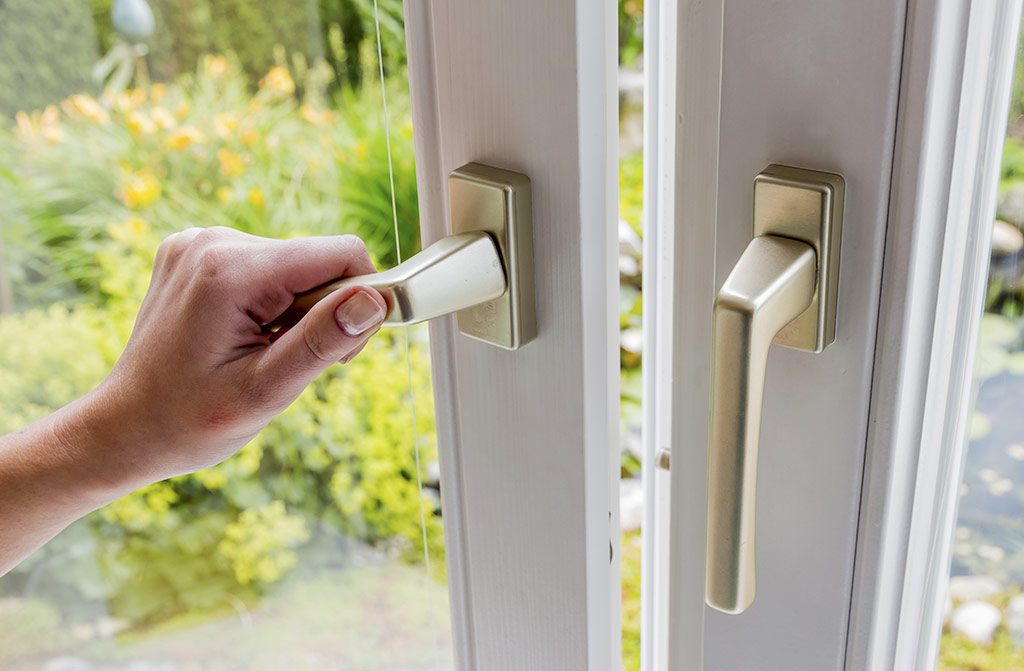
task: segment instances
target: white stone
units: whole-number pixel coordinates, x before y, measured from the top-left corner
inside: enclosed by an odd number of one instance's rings
[[[1024,246],[1024,234],[1014,226],[1006,222],[998,219],[994,221],[991,244],[992,253],[998,255],[1009,255],[1018,253]]]
[[[1000,547],[986,544],[982,544],[977,549],[977,553],[980,558],[993,562],[1000,562],[1005,556],[1005,551]]]
[[[643,344],[643,333],[641,329],[628,329],[621,332],[620,339],[620,344],[623,349],[633,353],[641,353]]]
[[[990,493],[994,496],[1001,496],[1009,492],[1013,489],[1013,483],[1010,479],[1002,478],[989,484],[988,488]]]
[[[623,532],[628,532],[640,529],[643,517],[643,507],[644,499],[641,481],[637,477],[620,480],[620,527]]]
[[[1007,608],[1006,625],[1013,643],[1018,646],[1024,646],[1024,594],[1020,594],[1013,597],[1010,601]]]
[[[956,576],[949,579],[948,593],[954,601],[963,602],[990,599],[1002,591],[1002,587],[998,581],[988,576]]]
[[[1002,616],[998,608],[991,604],[983,601],[970,601],[961,605],[954,610],[950,619],[950,627],[953,632],[961,633],[971,640],[978,643],[987,644],[992,642],[995,632],[1002,620]]]

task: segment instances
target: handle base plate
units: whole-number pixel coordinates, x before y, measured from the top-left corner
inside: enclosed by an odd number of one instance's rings
[[[772,343],[791,348],[818,353],[835,340],[840,248],[844,203],[845,181],[837,174],[780,165],[770,165],[754,179],[754,236],[773,235],[804,241],[815,249],[818,261],[816,292],[808,308],[779,332]]]
[[[499,298],[459,311],[457,317],[459,331],[465,335],[510,350],[516,350],[535,338],[537,332],[534,287],[534,270],[530,180],[526,175],[471,162],[455,170],[449,176],[449,189],[451,228],[452,234],[481,230],[491,234],[498,246],[500,255],[504,262],[508,288]]]

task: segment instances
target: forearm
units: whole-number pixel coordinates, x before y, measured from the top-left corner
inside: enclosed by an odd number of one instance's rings
[[[0,576],[5,573],[75,520],[130,491],[132,484],[123,481],[122,470],[101,466],[109,460],[101,459],[103,454],[117,453],[119,445],[111,426],[118,422],[108,416],[98,399],[100,392],[96,391],[19,431],[0,438]]]

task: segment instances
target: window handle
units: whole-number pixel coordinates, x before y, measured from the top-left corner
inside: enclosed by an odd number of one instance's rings
[[[772,165],[754,179],[754,236],[715,298],[713,312],[711,402],[709,441],[705,599],[710,606],[727,613],[741,613],[753,603],[755,591],[755,506],[760,426],[769,348],[773,343],[817,353],[834,340],[840,235],[844,186],[839,175]]]
[[[488,233],[476,231],[445,237],[397,266],[383,271],[334,281],[298,295],[289,307],[271,326],[293,325],[318,302],[338,290],[348,286],[359,285],[371,287],[379,291],[387,304],[384,326],[410,325],[477,305],[500,297],[507,291],[507,283],[497,245]]]
[[[408,325],[456,312],[459,331],[466,335],[514,351],[536,336],[530,180],[525,175],[472,162],[449,174],[449,198],[452,235],[443,238],[397,266],[379,273],[339,279],[298,295],[288,309],[266,328],[271,331],[297,323],[317,302],[344,286],[361,285],[376,288],[388,303],[384,326]]]

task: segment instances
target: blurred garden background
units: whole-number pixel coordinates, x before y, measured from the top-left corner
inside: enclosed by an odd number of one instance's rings
[[[296,3],[244,0],[6,0],[0,4],[0,361],[0,435],[16,429],[90,390],[110,369],[126,341],[147,285],[156,246],[165,235],[192,226],[222,225],[269,237],[355,233],[364,238],[379,266],[394,265],[396,256],[373,0],[312,0]],[[401,330],[381,333],[353,363],[329,370],[242,452],[215,468],[149,486],[80,521],[0,580],[0,669],[21,670],[308,668],[384,669],[451,668],[451,648],[426,331],[413,329],[408,370]],[[379,0],[381,45],[389,104],[397,206],[404,254],[418,246],[418,217],[401,0]],[[422,470],[417,473],[408,384],[412,378]],[[434,564],[428,581],[423,564],[424,538]],[[425,531],[421,528],[419,477],[424,481]]]

